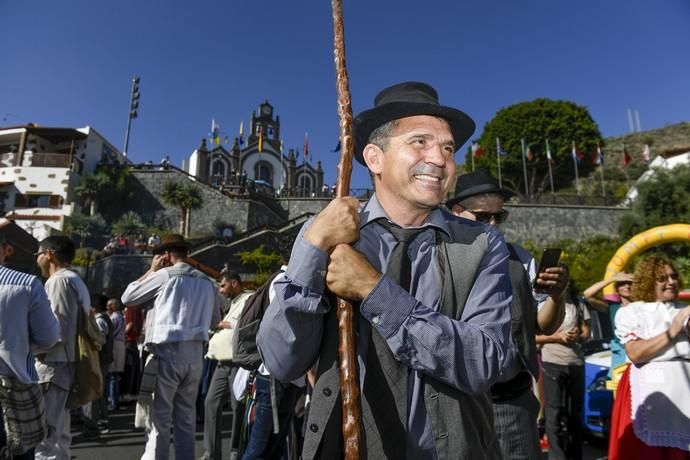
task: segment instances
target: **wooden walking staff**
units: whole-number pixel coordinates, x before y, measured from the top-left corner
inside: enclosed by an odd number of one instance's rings
[[[339,328],[338,362],[341,386],[342,408],[342,428],[344,443],[345,459],[350,460],[359,459],[360,443],[361,416],[359,382],[357,376],[357,361],[355,341],[353,309],[351,303],[339,298],[337,309]],[[341,153],[338,169],[336,197],[344,197],[349,195],[350,181],[352,169],[353,150],[352,115],[350,90],[345,58],[344,29],[341,0],[331,0],[334,26],[334,53],[336,72]]]

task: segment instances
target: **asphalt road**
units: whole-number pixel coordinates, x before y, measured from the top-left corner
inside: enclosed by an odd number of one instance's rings
[[[72,430],[72,458],[80,460],[126,460],[139,459],[143,453],[145,444],[145,436],[143,430],[133,428],[135,404],[126,402],[118,411],[109,413],[110,433],[102,434],[97,438],[90,438],[86,439],[81,436],[82,428],[81,424],[73,423]],[[223,450],[224,458],[228,458],[230,450],[229,442],[232,413],[228,411],[223,414]],[[197,458],[203,454],[203,424],[199,423],[197,427],[196,440],[196,454]],[[170,459],[174,459],[172,444]]]
[[[73,437],[72,448],[72,458],[80,460],[130,460],[140,458],[144,450],[145,438],[143,430],[133,430],[134,410],[134,403],[126,403],[121,409],[109,415],[110,432],[102,435],[95,439],[85,439],[80,436],[82,426],[74,424],[72,432]],[[583,460],[606,460],[606,449],[602,442],[587,442],[583,447],[584,453]],[[229,452],[230,428],[232,415],[228,410],[223,417],[223,457],[228,458]],[[196,443],[196,454],[197,458],[203,454],[203,424],[197,424]],[[171,443],[171,453],[170,458],[174,459]],[[546,452],[543,458],[547,459]]]

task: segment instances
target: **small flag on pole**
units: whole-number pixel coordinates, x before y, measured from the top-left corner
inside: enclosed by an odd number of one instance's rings
[[[624,144],[623,147],[623,167],[627,167],[631,162],[632,161],[632,157],[628,151],[627,147]]]
[[[546,154],[549,164],[553,164],[555,163],[552,157],[550,147],[547,140],[546,145]]]
[[[308,156],[308,134],[309,133],[305,132],[304,143],[303,150],[304,154],[304,158],[306,162],[306,160]]]
[[[603,151],[597,143],[597,151],[594,157],[594,161],[592,162],[596,165],[603,165],[604,163],[604,153]]]
[[[484,153],[484,151],[479,143],[478,143],[476,139],[472,144],[471,147],[473,157],[477,158],[482,156]]]
[[[215,119],[212,119],[212,128],[210,136],[213,142],[216,146],[220,145],[221,142],[219,130],[219,126],[215,121]]]
[[[574,141],[573,140],[572,147],[572,159],[578,163],[584,158],[584,155],[578,150]]]
[[[525,156],[528,161],[532,161],[534,159],[534,155],[529,146],[528,144],[527,146]]]
[[[239,129],[239,145],[243,145],[244,144],[243,133],[243,121],[241,121]]]
[[[282,154],[284,151],[284,143],[282,139],[280,141],[280,153]]]
[[[260,154],[263,150],[263,132],[262,125],[259,125],[258,128],[259,133],[258,144],[258,151]]]

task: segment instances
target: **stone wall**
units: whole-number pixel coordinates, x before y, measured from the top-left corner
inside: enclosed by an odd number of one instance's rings
[[[285,261],[289,260],[292,246],[303,224],[308,218],[304,217],[279,230],[270,229],[260,230],[249,237],[238,240],[228,244],[214,244],[191,254],[195,259],[207,265],[220,269],[226,264],[243,275],[248,275],[256,272],[256,267],[243,265],[237,254],[244,251],[251,251],[263,244],[266,252],[278,252]]]
[[[202,195],[202,209],[192,210],[190,222],[190,235],[214,235],[218,227],[233,226],[238,233],[267,225],[276,225],[286,221],[286,216],[279,207],[271,206],[258,200],[247,198],[231,198],[200,182],[194,182]],[[168,208],[160,198],[165,183],[169,181],[191,181],[190,177],[174,168],[164,170],[133,170],[128,180],[128,186],[132,193],[131,210],[137,213],[147,225],[178,230],[182,212],[176,208]]]
[[[277,200],[281,207],[287,211],[288,217],[290,220],[306,214],[316,214],[326,207],[331,200],[331,198],[284,198]]]
[[[119,297],[130,282],[136,280],[149,269],[151,262],[151,255],[113,255],[97,260],[89,269],[87,285],[92,293],[103,293],[109,297]],[[81,266],[80,274],[86,281],[86,272]]]
[[[629,208],[615,207],[559,206],[541,205],[505,205],[510,212],[509,219],[500,226],[508,241],[520,243],[530,240],[540,245],[544,245],[565,239],[581,240],[600,235],[612,237],[617,236],[618,228],[622,216],[630,212]]]
[[[507,204],[506,208],[510,211],[510,218],[500,227],[509,241],[520,243],[530,240],[537,242],[550,243],[564,239],[580,240],[599,235],[616,236],[621,217],[629,212],[629,208],[617,207],[605,207],[562,205],[513,205]],[[287,211],[290,219],[302,216],[307,213],[316,214],[327,205],[330,200],[325,198],[313,198],[311,199],[285,199],[278,201]]]

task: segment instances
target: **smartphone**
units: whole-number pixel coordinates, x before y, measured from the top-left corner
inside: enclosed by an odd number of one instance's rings
[[[558,265],[560,257],[562,251],[561,248],[545,248],[542,253],[542,254],[533,285],[536,288],[538,288],[537,281],[539,273],[544,272],[547,268],[559,266]]]

